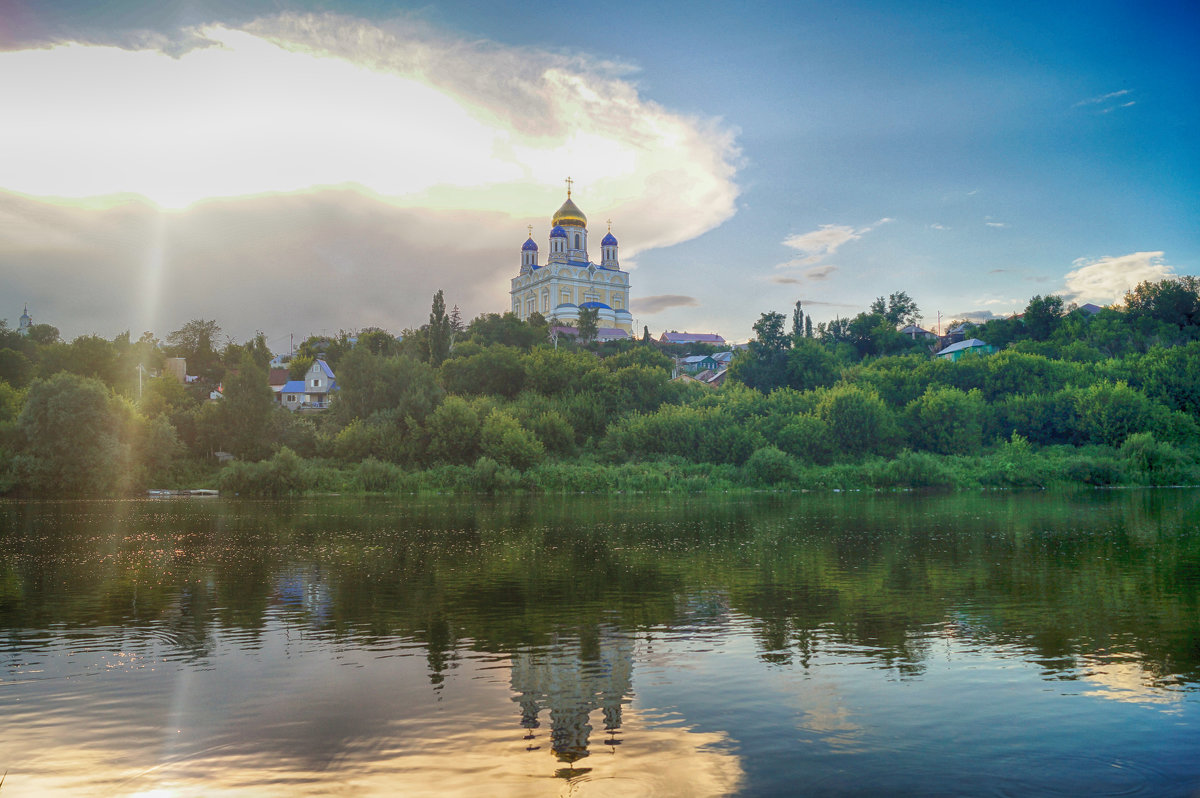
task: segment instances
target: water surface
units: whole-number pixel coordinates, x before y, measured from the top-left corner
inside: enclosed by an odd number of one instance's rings
[[[4,795],[662,795],[1200,795],[1200,491],[1110,491],[1058,496],[1044,493],[937,496],[863,494],[729,497],[318,499],[290,502],[203,500],[0,503],[0,768]]]

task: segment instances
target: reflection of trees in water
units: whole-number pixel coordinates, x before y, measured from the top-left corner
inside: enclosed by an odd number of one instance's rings
[[[158,625],[184,655],[205,656],[215,630],[235,630],[239,640],[259,636],[272,614],[285,613],[289,622],[365,640],[403,635],[425,645],[433,683],[440,682],[461,647],[505,654],[553,644],[562,629],[685,627],[695,623],[721,624],[728,610],[748,618],[765,663],[808,666],[823,646],[847,643],[903,673],[920,673],[932,629],[1025,651],[1051,673],[1069,673],[1079,656],[1115,646],[1137,652],[1147,673],[1200,677],[1200,546],[1196,491],[1121,491],[1072,495],[1012,494],[937,497],[904,496],[692,497],[606,499],[531,496],[512,501],[437,499],[390,501],[44,503],[0,505],[0,623],[10,628]],[[697,607],[717,594],[722,600],[710,618],[697,620]]]

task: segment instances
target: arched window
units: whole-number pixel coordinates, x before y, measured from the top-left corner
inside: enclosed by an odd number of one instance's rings
[[[581,238],[580,234],[576,233],[575,236],[575,249],[581,249]]]

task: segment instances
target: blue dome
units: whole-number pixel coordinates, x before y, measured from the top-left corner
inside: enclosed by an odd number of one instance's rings
[[[614,246],[618,244],[617,240],[610,231],[602,240],[601,243],[602,246]]]
[[[523,251],[529,251],[538,252],[538,245],[534,242],[532,238],[529,238],[524,244],[522,248]]]
[[[595,301],[590,301],[579,304],[579,308],[585,308],[612,309],[607,304]]]
[[[550,238],[566,238],[567,234],[564,228],[556,225],[552,230],[550,234]]]

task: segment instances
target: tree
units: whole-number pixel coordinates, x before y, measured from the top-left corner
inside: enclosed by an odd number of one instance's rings
[[[243,459],[258,460],[270,454],[271,442],[269,436],[270,417],[276,409],[266,370],[258,365],[253,354],[244,350],[239,356],[236,365],[230,368],[223,385],[223,399],[219,419],[221,431],[220,439],[222,447]]]
[[[1046,341],[1051,337],[1060,325],[1064,312],[1064,302],[1061,296],[1054,295],[1036,295],[1030,299],[1024,311],[1023,320],[1026,331],[1034,341]]]
[[[589,343],[595,339],[598,333],[598,308],[581,308],[579,312],[578,325],[580,343],[585,344]]]
[[[169,334],[166,341],[166,351],[169,356],[186,358],[188,372],[199,376],[208,382],[215,384],[220,380],[223,370],[214,345],[221,332],[219,325],[213,320],[194,319]]]
[[[827,348],[818,342],[807,338],[802,338],[797,340],[786,356],[786,384],[791,388],[802,391],[833,385],[837,381],[839,372],[837,359]]]
[[[797,300],[793,311],[791,333],[792,342],[798,341],[804,334],[804,323],[805,317],[802,308],[801,300]]]
[[[645,325],[642,340],[643,343],[650,343],[651,337],[649,330],[648,325]]]
[[[20,449],[17,465],[21,485],[37,493],[72,493],[97,494],[119,489],[122,477],[130,471],[130,446],[122,438],[123,431],[108,388],[97,380],[63,372],[34,383],[30,388],[25,405],[17,421]]]
[[[49,345],[60,341],[60,331],[55,327],[49,324],[33,324],[28,328],[27,337],[36,344],[43,345]]]
[[[1150,319],[1182,328],[1200,323],[1200,278],[1190,275],[1167,279],[1157,282],[1144,281],[1125,295],[1126,312],[1135,318]]]
[[[891,294],[886,300],[882,297],[878,297],[871,305],[870,312],[881,316],[887,320],[894,328],[916,324],[921,318],[919,308],[906,292],[900,291]]]
[[[339,391],[335,394],[333,409],[335,416],[345,425],[355,418],[368,421],[377,414],[390,413],[399,419],[410,417],[421,423],[442,399],[443,391],[437,385],[432,368],[427,364],[405,356],[385,357],[374,355],[365,348],[355,348],[343,358],[338,371]]]
[[[450,351],[451,337],[453,332],[451,319],[446,313],[443,292],[440,288],[434,295],[429,320],[429,349],[430,355],[429,362],[435,368],[445,361]]]

